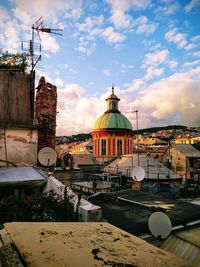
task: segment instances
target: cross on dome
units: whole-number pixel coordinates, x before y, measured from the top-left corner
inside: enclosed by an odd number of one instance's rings
[[[112,85],[112,94],[114,94],[114,85]]]

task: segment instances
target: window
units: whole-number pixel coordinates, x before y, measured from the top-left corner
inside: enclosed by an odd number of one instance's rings
[[[103,139],[101,141],[101,153],[102,155],[106,155],[106,141],[107,140]]]
[[[112,110],[116,110],[117,108],[117,103],[113,101],[112,104]]]
[[[120,155],[122,154],[122,140],[117,140],[117,154]]]

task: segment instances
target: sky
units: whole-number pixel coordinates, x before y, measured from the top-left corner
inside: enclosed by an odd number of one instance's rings
[[[36,86],[40,76],[45,76],[47,81],[57,86],[58,100],[57,135],[69,135],[81,133],[90,133],[97,118],[105,112],[107,107],[105,99],[111,92],[112,84],[115,88],[115,94],[120,98],[119,109],[130,121],[136,130],[136,120],[134,110],[138,110],[138,129],[176,124],[190,126],[200,126],[200,0],[89,0],[36,0],[32,1],[24,0],[0,0],[0,48],[13,53],[21,51],[21,42],[31,40],[32,26],[41,16],[44,22],[44,27],[55,29],[62,29],[62,36],[40,32],[40,40],[37,32],[34,32],[35,44],[42,43],[41,60],[35,67],[36,75]]]

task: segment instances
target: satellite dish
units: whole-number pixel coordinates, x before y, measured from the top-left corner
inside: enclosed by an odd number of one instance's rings
[[[155,238],[159,238],[163,239],[167,237],[170,233],[172,228],[172,226],[171,222],[169,218],[165,213],[159,212],[154,212],[150,217],[148,221],[148,225],[149,229],[153,236],[157,237]]]
[[[133,168],[131,175],[133,180],[138,181],[138,182],[143,180],[145,176],[145,172],[144,168],[140,167],[141,166],[137,166]]]
[[[50,147],[45,147],[41,149],[38,154],[38,159],[40,163],[44,166],[51,166],[55,163],[57,159],[57,155],[55,151],[55,150]]]

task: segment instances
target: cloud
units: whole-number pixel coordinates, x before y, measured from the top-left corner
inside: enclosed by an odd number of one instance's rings
[[[61,106],[66,106],[74,103],[74,101],[76,101],[80,100],[81,96],[85,93],[85,89],[81,86],[80,85],[75,83],[70,83],[72,84],[65,84],[61,90],[60,89],[58,93],[59,95],[59,106],[61,103]]]
[[[91,53],[95,50],[96,46],[96,43],[93,43],[86,40],[86,37],[82,36],[79,39],[79,43],[77,48],[74,49],[81,53],[88,55],[93,54]]]
[[[105,28],[104,30],[102,30],[100,34],[101,34],[102,38],[108,42],[109,43],[118,43],[123,42],[126,38],[125,36],[118,32],[114,31],[115,30],[111,27],[109,27]]]
[[[128,86],[124,91],[124,93],[132,92],[137,91],[142,89],[144,84],[144,79],[138,79],[140,78],[132,80],[131,84],[129,85]]]
[[[57,118],[57,135],[70,135],[80,133],[82,132],[87,133],[91,132],[93,124],[96,120],[105,110],[105,99],[100,97],[100,98],[93,97],[89,96],[90,97],[86,96],[86,91],[83,87],[78,84],[66,84],[63,89],[58,91],[58,110],[59,112]]]
[[[60,50],[60,46],[59,44],[53,36],[46,34],[41,33],[40,36],[41,38],[42,48],[44,51],[48,51],[54,53],[58,52]]]
[[[125,44],[118,43],[114,45],[114,49],[116,50],[119,50],[125,48]]]
[[[116,10],[110,18],[111,23],[112,23],[116,26],[114,27],[121,28],[127,28],[131,25],[133,20],[131,16],[129,15],[124,14],[122,11],[118,10]]]
[[[55,1],[47,0],[40,1],[40,0],[29,1],[23,0],[13,0],[12,1],[15,5],[15,9],[14,7],[13,11],[15,15],[19,20],[23,21],[24,24],[28,24],[30,22],[30,18],[32,19],[32,23],[38,19],[42,15],[45,20],[48,20],[56,22],[56,17],[60,15],[63,16],[73,18],[79,18],[82,12],[82,1],[80,0],[75,0],[77,1],[71,0],[66,1],[64,0],[59,0]]]
[[[2,22],[8,18],[8,15],[6,9],[4,9],[1,5],[0,7],[0,21]]]
[[[75,37],[79,37],[79,42],[78,46],[76,50],[82,53],[88,54],[88,55],[92,53],[96,47],[96,43],[95,42],[97,38],[101,38],[105,40],[106,42],[110,44],[114,44],[123,42],[126,38],[124,35],[119,32],[115,31],[113,27],[106,27],[104,28],[100,26],[103,26],[104,19],[103,14],[99,16],[87,17],[84,21],[83,23],[76,23],[75,27],[78,31],[77,30],[73,36]]]
[[[174,28],[170,30],[165,34],[165,38],[168,42],[172,42],[176,44],[179,48],[183,48],[187,45],[186,36],[185,34],[177,32],[177,30],[178,29]]]
[[[125,12],[127,12],[131,9],[145,9],[150,5],[150,1],[148,0],[122,0],[124,1],[118,0],[107,0],[107,3],[111,5],[111,14],[110,20],[114,25],[117,28],[129,28],[132,23],[132,17]]]
[[[162,3],[162,6],[157,7],[155,10],[155,12],[159,15],[163,16],[164,15],[168,16],[172,15],[178,11],[180,7],[178,3],[176,2],[173,3],[169,2],[165,2],[167,3]]]
[[[60,77],[57,77],[55,80],[55,82],[56,86],[60,87],[63,86],[64,82]]]
[[[151,53],[147,53],[145,56],[142,66],[142,68],[146,68],[146,74],[144,78],[145,80],[149,80],[155,77],[160,77],[164,72],[164,67],[160,67],[160,65],[166,65],[170,67],[171,68],[175,68],[177,64],[177,62],[168,59],[169,55],[169,51],[166,49],[162,49],[164,50],[158,50],[154,51]]]
[[[146,122],[149,122],[149,125],[143,125],[143,122],[140,123],[141,127],[171,124],[178,123],[192,126],[199,125],[200,121],[200,107],[198,103],[198,100],[200,96],[200,92],[198,89],[200,80],[199,77],[200,67],[184,73],[176,73],[172,75],[157,82],[152,83],[151,85],[146,87],[140,94],[134,102],[132,102],[132,106],[137,106],[144,117]],[[177,98],[179,100],[177,103]]]
[[[184,9],[186,13],[190,12],[195,8],[200,6],[200,0],[193,0],[188,4],[186,5]]]
[[[200,65],[200,59],[198,60],[192,61],[184,63],[182,67],[185,68],[189,67],[193,67],[197,65]]]
[[[167,63],[168,66],[172,69],[176,68],[178,66],[178,62],[174,60],[168,60]]]
[[[104,16],[102,15],[98,16],[94,16],[88,17],[85,19],[83,23],[77,23],[76,26],[78,30],[78,31],[83,32],[89,32],[95,27],[99,27],[103,25],[104,20]]]
[[[133,69],[135,67],[133,65],[121,64],[120,68],[121,66],[121,71],[122,73],[126,73]]]
[[[195,44],[191,43],[193,44],[189,44],[183,48],[186,50],[191,50],[197,47],[198,45],[199,44]]]
[[[195,51],[197,52],[193,52],[192,55],[196,57],[200,57],[200,51]]]
[[[197,35],[192,37],[189,39],[193,42],[199,42],[200,40],[200,35]]]
[[[149,65],[154,65],[156,66],[166,62],[167,58],[168,58],[169,52],[167,49],[162,49],[164,50],[156,51],[155,51],[151,53],[147,53],[145,56],[143,64],[143,67],[147,67]]]
[[[147,68],[146,74],[144,78],[145,80],[149,80],[153,78],[154,77],[159,77],[163,74],[164,70],[163,66],[162,68],[156,68],[155,66],[151,66]]]
[[[111,71],[108,69],[104,69],[103,71],[103,75],[104,74],[109,77],[111,76]]]
[[[191,126],[199,125],[200,121],[200,108],[199,103],[200,91],[198,91],[200,79],[200,67],[184,72],[176,73],[168,77],[162,79],[147,86],[144,82],[144,79],[134,79],[127,89],[115,88],[115,92],[120,99],[121,99],[119,108],[121,112],[131,120],[134,127],[134,117],[130,114],[125,114],[125,112],[134,108],[139,110],[139,128],[143,128],[155,126],[174,124],[181,124]],[[84,88],[78,84],[66,84],[63,88],[63,90],[58,91],[58,110],[59,112],[57,120],[57,135],[69,135],[82,132],[91,132],[93,125],[97,118],[105,112],[106,108],[105,98],[110,94],[110,87],[99,97],[87,96]],[[133,96],[133,92],[137,93],[137,95]]]
[[[0,24],[0,29],[2,33],[0,33],[0,39],[1,47],[5,48],[5,50],[7,50],[12,53],[16,53],[19,49],[21,41],[19,32],[18,27],[20,27],[20,26],[17,21],[18,20],[12,19],[8,19],[1,23]],[[6,26],[6,31],[5,28],[5,24]]]
[[[86,39],[93,39],[99,37],[103,38],[105,41],[112,44],[117,43],[123,42],[126,38],[124,35],[114,30],[113,27],[108,27],[101,29],[97,28],[93,29],[89,34],[89,38]]]
[[[135,33],[138,34],[144,34],[148,35],[153,33],[153,31],[154,33],[158,25],[159,24],[155,23],[149,22],[148,18],[146,16],[142,16],[133,21],[133,28],[135,28]]]
[[[150,47],[149,48],[150,51],[157,50],[161,49],[162,47],[161,43],[157,43],[155,44]],[[144,44],[148,46],[152,44],[148,44],[148,42],[144,42]]]

